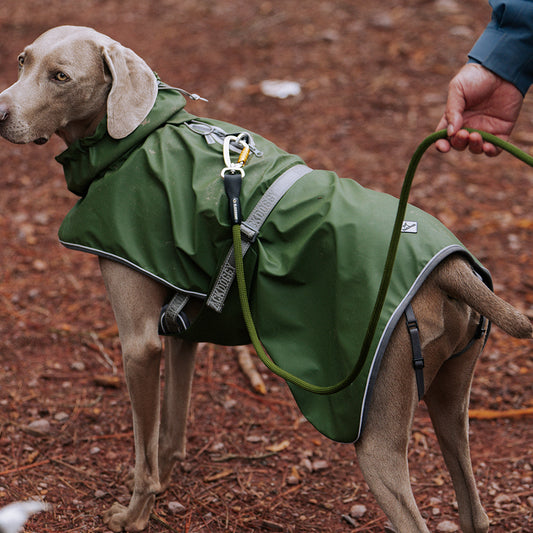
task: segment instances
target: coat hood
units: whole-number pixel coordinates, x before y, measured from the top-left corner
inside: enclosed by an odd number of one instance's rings
[[[144,141],[150,134],[167,122],[179,123],[194,118],[184,110],[186,100],[178,91],[160,83],[158,95],[152,109],[144,121],[139,125],[137,129],[124,139],[117,140],[110,137],[107,131],[107,116],[101,121],[93,135],[80,139],[69,146],[66,150],[55,158],[63,167],[68,190],[81,197],[85,196],[91,183],[98,178],[111,167],[123,160],[130,151]]]

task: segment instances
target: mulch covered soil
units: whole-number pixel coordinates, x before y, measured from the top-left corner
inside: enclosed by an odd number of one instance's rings
[[[423,0],[368,2],[358,1],[160,0],[153,2],[126,0],[28,0],[0,3],[0,88],[16,80],[17,54],[47,28],[62,24],[91,25],[137,51],[168,82],[205,96],[209,101],[188,104],[191,112],[245,125],[304,157],[314,168],[327,168],[381,190],[398,195],[407,161],[418,142],[435,128],[444,105],[447,84],[489,18],[490,11],[486,1]],[[115,501],[128,502],[127,478],[133,461],[132,424],[116,328],[94,257],[61,248],[55,235],[62,218],[76,200],[65,188],[60,166],[52,158],[64,148],[56,138],[44,146],[16,146],[0,140],[0,406],[0,504],[38,497],[52,504],[52,511],[35,516],[26,527],[26,532],[106,532],[100,514]],[[256,394],[239,368],[234,349],[203,344],[199,352],[189,428],[188,457],[175,471],[171,488],[157,500],[147,532],[283,531],[288,532],[384,531],[386,520],[363,481],[352,446],[329,442],[303,420],[283,383],[262,369],[268,392],[263,396]],[[533,171],[505,154],[495,160],[458,153],[444,155],[432,151],[424,159],[410,200],[445,222],[491,270],[498,293],[533,317]],[[533,531],[533,430],[526,410],[533,408],[531,343],[514,340],[495,329],[478,365],[472,392],[471,449],[479,490],[495,533]],[[455,497],[424,405],[419,406],[409,455],[414,494],[431,530],[456,531],[458,520]],[[528,151],[533,145],[533,106],[527,98],[513,141]],[[301,95],[280,99],[263,94],[260,83],[268,78],[299,82]]]

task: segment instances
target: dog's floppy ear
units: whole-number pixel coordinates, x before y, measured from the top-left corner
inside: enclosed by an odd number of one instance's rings
[[[122,139],[134,131],[142,122],[153,107],[157,94],[157,81],[155,75],[145,62],[131,50],[114,41],[103,48],[103,56],[112,78],[112,86],[107,100],[108,130],[109,135],[115,139]]]

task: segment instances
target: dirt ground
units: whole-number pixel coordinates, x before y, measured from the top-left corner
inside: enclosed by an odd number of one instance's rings
[[[447,84],[491,15],[486,0],[329,1],[205,0],[79,0],[8,0],[0,4],[0,89],[16,80],[17,54],[43,31],[59,24],[91,25],[137,51],[166,82],[206,96],[210,101],[187,104],[192,113],[242,124],[300,155],[313,167],[333,169],[368,186],[398,195],[409,158],[419,141],[434,129],[444,106]],[[43,146],[16,146],[0,140],[0,365],[0,504],[27,498],[44,498],[53,508],[31,519],[27,532],[106,532],[100,514],[115,501],[128,502],[125,484],[133,459],[132,430],[129,404],[122,373],[120,346],[95,257],[61,248],[56,235],[61,220],[76,200],[66,189],[60,166],[52,158],[64,149],[58,138]],[[302,419],[284,383],[262,370],[269,394],[255,394],[239,369],[233,349],[204,344],[199,353],[190,419],[188,458],[175,472],[171,489],[158,499],[147,532],[260,532],[377,532],[386,529],[386,519],[366,487],[352,447],[328,441]],[[494,160],[457,153],[444,156],[432,150],[423,160],[410,201],[443,220],[492,271],[497,292],[533,317],[533,171],[505,154]],[[495,533],[533,531],[533,434],[530,416],[487,418],[471,413],[471,449],[479,490]],[[477,367],[470,408],[499,413],[533,408],[531,343],[516,341],[495,329]],[[410,451],[411,480],[417,501],[432,531],[455,531],[458,520],[454,494],[424,405],[419,406]],[[299,82],[302,94],[282,100],[261,93],[260,83],[268,78]],[[533,146],[533,104],[527,98],[513,140],[528,152]]]

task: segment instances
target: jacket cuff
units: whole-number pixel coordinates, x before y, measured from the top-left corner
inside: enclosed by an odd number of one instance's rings
[[[525,95],[533,81],[533,60],[531,52],[531,45],[497,29],[489,26],[480,37],[468,55],[469,59],[480,64],[514,85]]]

